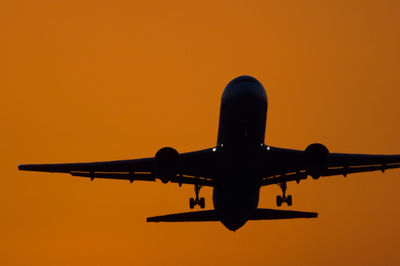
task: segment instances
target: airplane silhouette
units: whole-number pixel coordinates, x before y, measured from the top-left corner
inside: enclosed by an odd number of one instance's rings
[[[331,153],[324,145],[318,143],[310,144],[304,151],[279,148],[266,145],[264,141],[268,101],[265,90],[261,83],[251,76],[238,76],[227,85],[222,94],[217,145],[208,149],[186,153],[178,153],[175,149],[168,147],[162,148],[151,158],[88,163],[46,164],[24,164],[18,166],[18,170],[65,173],[75,176],[87,177],[92,180],[96,178],[119,179],[134,181],[155,181],[159,178],[163,183],[194,184],[195,198],[190,198],[189,205],[192,210],[198,204],[202,209],[206,206],[204,198],[199,196],[200,189],[204,186],[213,187],[213,199],[214,209],[210,210],[173,214],[146,218],[148,222],[176,222],[219,221],[230,230],[235,231],[241,227],[249,220],[261,220],[303,218],[315,218],[319,214],[312,212],[306,212],[257,208],[259,200],[259,191],[262,186],[277,184],[282,189],[282,195],[276,196],[276,203],[279,207],[283,203],[292,206],[292,195],[286,195],[287,182],[294,181],[298,183],[309,176],[316,180],[322,176],[346,175],[354,173],[400,168],[400,155],[374,155]]]

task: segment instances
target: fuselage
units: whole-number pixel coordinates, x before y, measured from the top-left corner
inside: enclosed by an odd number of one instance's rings
[[[229,229],[235,231],[246,223],[249,216],[258,207],[260,184],[260,177],[257,173],[257,161],[258,155],[264,148],[266,121],[268,103],[266,94],[264,89],[260,82],[249,76],[241,76],[231,81],[226,87],[222,95],[221,101],[217,148],[221,156],[221,171],[219,171],[216,185],[213,192],[213,200],[214,206],[220,217],[223,224]]]

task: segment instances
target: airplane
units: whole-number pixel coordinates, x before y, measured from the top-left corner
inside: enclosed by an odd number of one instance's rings
[[[26,164],[18,165],[18,170],[60,173],[68,173],[73,176],[86,177],[92,180],[96,178],[119,179],[132,181],[154,181],[159,180],[163,183],[189,184],[194,186],[195,197],[189,200],[190,210],[199,205],[201,209],[205,209],[205,199],[199,196],[201,187],[213,187],[213,209],[157,216],[147,218],[147,222],[184,222],[219,221],[229,230],[235,231],[242,227],[248,220],[264,220],[306,218],[316,218],[319,214],[311,212],[258,208],[260,190],[261,186],[276,185],[280,187],[282,194],[276,196],[276,205],[281,207],[282,203],[292,206],[292,195],[286,195],[287,182],[295,181],[298,183],[309,176],[316,180],[322,177],[341,175],[345,177],[349,174],[373,171],[384,171],[388,169],[400,168],[400,155],[377,155],[330,153],[327,147],[319,143],[310,144],[305,150],[297,150],[274,147],[265,144],[265,134],[268,103],[265,88],[256,78],[244,75],[231,80],[224,89],[221,99],[217,145],[211,148],[187,153],[179,153],[175,148],[165,147],[157,151],[154,157],[139,159],[84,163],[42,164]]]

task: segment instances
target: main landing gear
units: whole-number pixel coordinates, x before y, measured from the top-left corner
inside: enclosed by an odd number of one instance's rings
[[[204,197],[199,198],[199,193],[202,186],[200,185],[195,185],[194,190],[195,188],[195,198],[190,198],[189,203],[190,209],[192,209],[197,205],[199,205],[203,210],[205,207],[205,201]]]
[[[282,183],[278,183],[278,184],[282,191],[282,196],[280,195],[276,196],[276,202],[277,206],[281,206],[283,202],[287,203],[288,206],[291,206],[292,204],[292,196],[290,195],[286,196],[286,188],[287,190],[286,182],[280,182]]]

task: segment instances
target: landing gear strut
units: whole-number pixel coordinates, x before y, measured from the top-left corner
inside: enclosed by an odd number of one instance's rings
[[[199,205],[203,210],[205,207],[205,201],[204,197],[199,198],[199,193],[202,186],[200,185],[195,185],[194,189],[195,191],[195,198],[190,198],[189,203],[190,209],[192,209],[197,205]]]
[[[282,196],[280,195],[279,194],[276,198],[276,202],[277,206],[281,206],[283,202],[287,203],[288,206],[291,206],[292,204],[292,196],[290,195],[286,196],[286,191],[287,189],[286,182],[280,182],[278,184],[282,191]]]

